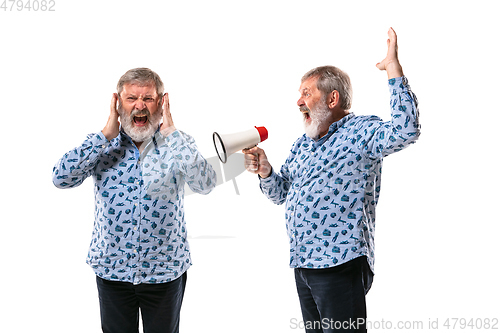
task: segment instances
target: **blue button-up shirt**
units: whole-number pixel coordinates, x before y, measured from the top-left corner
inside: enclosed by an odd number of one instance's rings
[[[304,135],[294,143],[289,156],[278,174],[273,171],[269,177],[260,180],[260,186],[263,193],[276,204],[285,204],[285,215],[290,244],[290,266],[294,268],[326,268],[341,264],[362,255],[367,256],[370,267],[374,272],[374,246],[375,210],[380,193],[382,162],[383,157],[401,150],[418,139],[420,132],[417,101],[408,84],[405,76],[389,80],[389,87],[391,95],[390,103],[392,114],[392,120],[386,123],[376,116],[356,116],[351,113],[331,125],[328,134],[316,141]]]
[[[168,282],[180,276],[191,266],[191,260],[184,217],[184,187],[186,183],[193,192],[208,194],[216,186],[216,174],[209,163],[199,153],[192,137],[177,130],[165,138],[158,130],[150,141],[144,144],[144,149],[141,154],[128,135],[121,131],[117,137],[108,142],[103,133],[89,135],[82,145],[65,154],[53,169],[53,183],[60,188],[71,188],[80,185],[87,177],[94,176],[95,211],[94,229],[87,259],[88,263],[99,277],[110,280],[130,282],[135,284]]]

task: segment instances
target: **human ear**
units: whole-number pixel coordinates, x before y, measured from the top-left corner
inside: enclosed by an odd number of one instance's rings
[[[327,104],[330,109],[333,109],[336,105],[340,103],[340,95],[338,91],[336,89],[329,94],[327,101]]]

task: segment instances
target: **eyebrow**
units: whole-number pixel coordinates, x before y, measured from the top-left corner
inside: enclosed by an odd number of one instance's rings
[[[132,97],[137,98],[137,96],[136,95],[132,93],[129,93],[124,96],[126,97]],[[148,94],[146,95],[144,95],[143,98],[154,98],[154,95]]]

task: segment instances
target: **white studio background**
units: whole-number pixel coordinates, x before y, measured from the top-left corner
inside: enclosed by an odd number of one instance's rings
[[[423,322],[427,332],[429,320],[439,320],[440,325],[448,318],[498,318],[500,309],[497,282],[499,218],[495,208],[498,203],[497,146],[499,55],[497,6],[494,1],[179,1],[81,1],[55,0],[54,12],[17,10],[18,2],[2,1],[7,6],[0,9],[0,83],[3,151],[1,167],[3,176],[1,277],[3,309],[0,315],[2,331],[98,332],[101,324],[94,275],[85,262],[93,221],[93,195],[91,178],[76,190],[57,190],[51,183],[52,166],[67,151],[81,144],[87,134],[102,130],[107,120],[111,97],[119,77],[130,68],[148,66],[161,76],[170,95],[172,115],[177,127],[194,136],[204,157],[213,157],[212,132],[231,133],[266,125],[270,138],[262,144],[275,168],[282,165],[294,140],[304,132],[296,103],[301,76],[312,67],[330,64],[345,70],[351,77],[354,89],[354,114],[375,114],[389,121],[387,77],[374,66],[386,56],[387,29],[392,26],[398,34],[401,63],[420,104],[422,135],[418,143],[385,160],[382,193],[378,208],[376,243],[376,278],[367,299],[369,320],[376,322]],[[181,320],[181,332],[303,332],[290,324],[301,317],[292,271],[288,266],[288,248],[283,207],[273,205],[260,193],[257,177],[245,172],[236,178],[240,196],[228,181],[207,196],[193,195],[186,197],[186,216],[194,264],[189,273]]]

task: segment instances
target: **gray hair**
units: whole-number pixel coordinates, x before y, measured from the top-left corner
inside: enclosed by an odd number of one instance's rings
[[[151,70],[147,68],[136,68],[128,71],[119,79],[117,86],[117,91],[119,96],[122,92],[124,84],[136,84],[140,86],[143,86],[151,84],[155,85],[158,96],[162,96],[164,91],[164,86],[162,81],[158,74]]]
[[[312,77],[317,77],[318,79],[316,85],[319,90],[326,96],[335,90],[339,92],[341,104],[341,108],[348,111],[351,107],[352,101],[352,88],[349,76],[344,72],[333,66],[323,66],[312,69],[302,77],[301,82],[303,82]]]

